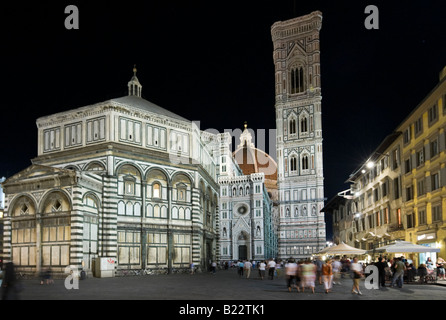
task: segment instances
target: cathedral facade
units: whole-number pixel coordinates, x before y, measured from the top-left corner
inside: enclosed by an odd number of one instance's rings
[[[220,189],[220,222],[221,234],[220,238],[221,260],[231,261],[238,260],[263,260],[277,257],[277,238],[278,232],[277,209],[277,166],[274,160],[261,150],[256,148],[252,140],[252,135],[245,123],[245,128],[240,137],[240,143],[232,154],[226,152],[226,160],[222,160],[223,165],[219,179]],[[227,140],[231,138],[228,133]]]

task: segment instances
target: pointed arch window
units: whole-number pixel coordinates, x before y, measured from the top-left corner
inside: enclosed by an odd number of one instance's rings
[[[297,160],[295,156],[292,156],[290,159],[290,171],[292,172],[296,172],[297,170]]]
[[[309,165],[308,156],[306,155],[305,154],[302,158],[302,170],[307,170],[309,169]]]
[[[308,131],[308,120],[306,116],[303,116],[300,121],[300,132],[303,133],[307,133]]]
[[[305,91],[304,70],[305,69],[301,66],[294,68],[291,71],[290,77],[291,77],[290,81],[291,87],[291,91],[290,89],[291,94],[301,93]]]
[[[289,125],[289,134],[296,134],[297,131],[296,126],[296,121],[293,117],[291,120],[290,118]]]

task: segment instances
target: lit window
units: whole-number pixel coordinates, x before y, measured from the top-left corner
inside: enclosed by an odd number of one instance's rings
[[[161,189],[160,184],[156,183],[154,184],[153,185],[153,198],[160,198],[161,192],[160,193]]]

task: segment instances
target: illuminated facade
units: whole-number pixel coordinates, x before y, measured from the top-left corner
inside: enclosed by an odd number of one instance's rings
[[[445,242],[446,238],[446,75],[446,67],[440,74],[440,82],[427,96],[381,144],[364,164],[349,176],[348,181],[351,185],[351,189],[340,193],[329,201],[323,210],[333,215],[333,229],[336,243],[342,241],[356,247],[368,250],[373,255],[373,249],[397,239],[441,249],[440,253],[420,254],[412,254],[408,257],[418,263],[423,263],[429,255],[434,262],[439,257],[446,256]]]
[[[279,249],[279,258],[287,258],[291,256],[297,258],[306,258],[319,251],[325,246],[326,240],[324,215],[321,211],[324,205],[323,158],[322,148],[321,83],[319,35],[322,24],[322,14],[318,10],[308,15],[281,22],[276,22],[271,29],[274,51],[273,55],[275,68],[277,149],[279,212],[280,216]]]

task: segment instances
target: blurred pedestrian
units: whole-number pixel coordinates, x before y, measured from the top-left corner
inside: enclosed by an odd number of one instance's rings
[[[339,280],[340,278],[340,273],[342,266],[341,262],[340,262],[338,257],[336,257],[332,263],[333,279],[332,285],[333,284],[340,284]]]
[[[47,285],[55,283],[54,282],[52,278],[52,272],[50,268],[49,268],[44,272],[44,276],[45,282]]]
[[[383,261],[383,257],[379,257],[377,262],[374,265],[377,267],[378,271],[378,276],[379,280],[378,283],[383,289],[385,286],[386,273],[387,263]]]
[[[302,285],[302,264],[303,264],[302,260],[300,260],[297,262],[296,279],[295,279],[297,291],[300,292],[300,289]]]
[[[315,263],[316,267],[316,273],[317,281],[320,283],[318,284],[322,284],[322,267],[324,263],[323,262],[319,256],[317,256],[316,259]]]
[[[445,264],[445,262],[443,258],[439,257],[437,261],[437,265],[438,279],[441,280],[446,280]]]
[[[353,280],[352,293],[356,293],[357,294],[362,295],[362,292],[360,290],[359,286],[363,271],[362,265],[359,263],[358,262],[358,258],[355,257],[353,260],[353,264],[352,262],[350,268],[352,270],[353,274]]]
[[[211,270],[214,275],[216,273],[217,265],[217,264],[214,260],[211,264]]]
[[[14,300],[18,299],[18,284],[16,274],[14,268],[14,264],[11,262],[7,262],[4,266],[3,274],[2,289],[2,299],[5,300]]]
[[[276,266],[276,262],[272,259],[271,258],[267,265],[268,269],[268,272],[270,280],[273,280],[274,278],[275,270]]]
[[[289,292],[291,292],[293,287],[295,287],[297,288],[295,280],[296,280],[297,269],[297,265],[294,260],[295,259],[289,259],[287,263],[285,265],[285,275],[287,280],[287,284]]]
[[[248,260],[244,263],[244,270],[246,274],[246,275],[247,280],[250,276],[251,271],[252,267],[252,263]]]
[[[404,273],[406,269],[405,265],[402,261],[401,257],[397,258],[394,264],[394,268],[395,272],[392,279],[391,287],[393,287],[396,283],[399,288],[402,288],[403,284],[403,281]]]
[[[419,277],[419,282],[422,283],[426,282],[426,278],[427,274],[428,274],[426,265],[424,264],[420,264],[417,270],[417,274]]]
[[[305,288],[308,287],[312,290],[312,293],[314,293],[315,286],[316,272],[316,265],[311,262],[308,258],[302,266],[302,273],[301,271],[302,279],[301,285],[302,289],[302,292],[304,292]]]
[[[261,261],[259,264],[259,275],[262,280],[264,279],[266,270],[266,265],[265,261]]]
[[[332,263],[331,259],[328,259],[322,266],[322,271],[321,269],[322,275],[322,277],[324,285],[325,293],[328,294],[332,287],[333,274],[332,267]]]
[[[243,277],[244,266],[244,262],[240,260],[238,262],[238,271],[239,277]]]

